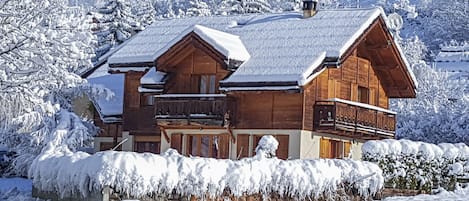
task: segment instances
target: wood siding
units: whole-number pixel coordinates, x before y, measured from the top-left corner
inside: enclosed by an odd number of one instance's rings
[[[259,93],[255,92],[245,92],[241,93],[235,93],[230,95],[236,99],[236,118],[234,123],[236,128],[263,129],[301,129],[302,117],[303,110],[302,108],[303,104],[302,93],[272,92],[263,92]]]
[[[99,116],[99,114],[95,111],[94,110],[93,121],[95,126],[99,127],[99,131],[98,132],[97,137],[113,137],[117,138],[118,137],[122,137],[122,124],[120,123],[104,123]]]
[[[123,123],[123,130],[128,131],[133,135],[160,135],[160,132],[155,120],[154,119],[154,110],[153,106],[141,106],[141,95],[138,91],[138,87],[140,86],[140,79],[144,74],[144,72],[132,72],[132,71],[125,74],[124,96]]]
[[[221,64],[218,63],[212,58],[204,52],[200,50],[192,50],[194,51],[180,61],[180,62],[164,68],[163,70],[170,74],[170,78],[165,86],[165,93],[180,94],[195,94],[200,93],[199,89],[200,85],[200,76],[205,75],[214,75],[216,78],[215,93],[219,93],[218,89],[219,85],[219,81],[223,79],[228,75],[229,71],[223,69]]]
[[[325,70],[307,85],[304,87],[303,96],[304,99],[303,104],[304,115],[302,124],[303,130],[313,130],[314,108],[315,101],[327,100],[333,98],[337,98],[359,102],[358,88],[361,87],[368,89],[368,104],[377,106],[383,108],[388,109],[389,105],[387,96],[382,86],[376,73],[369,60],[352,55],[345,60],[341,66],[337,68],[331,67]]]
[[[320,92],[318,98],[319,100],[323,100],[326,98],[337,98],[359,102],[358,97],[358,87],[363,87],[369,89],[369,97],[368,104],[377,106],[388,109],[388,97],[379,81],[374,69],[372,67],[370,61],[353,55],[346,59],[344,63],[338,68],[329,68],[325,71],[317,78],[320,84],[319,88]],[[325,94],[327,88],[327,97]],[[327,82],[325,81],[327,77]]]

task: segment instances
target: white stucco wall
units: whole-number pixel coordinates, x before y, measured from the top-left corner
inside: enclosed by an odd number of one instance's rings
[[[134,149],[133,150],[134,140],[134,136],[132,135],[127,131],[123,131],[122,134],[122,139],[127,139],[127,141],[125,141],[122,145],[122,151],[133,151]]]
[[[304,159],[315,159],[319,158],[320,142],[320,137],[315,135],[310,131],[302,130],[301,133],[301,138],[299,144],[297,145],[300,149],[300,153],[299,158]]]

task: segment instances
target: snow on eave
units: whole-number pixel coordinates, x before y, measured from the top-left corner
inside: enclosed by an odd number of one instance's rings
[[[376,19],[380,16],[385,17],[385,15],[384,10],[380,7],[374,7],[373,9],[374,11],[368,18],[364,23],[362,23],[360,28],[348,39],[340,49],[338,52],[327,52],[326,58],[327,57],[331,57],[340,58],[344,56],[344,55],[350,47],[352,47],[355,42],[360,38],[366,30],[370,28],[370,27]],[[370,10],[370,8],[366,8],[365,10]]]
[[[247,50],[238,36],[224,32],[213,29],[199,25],[194,25],[186,29],[179,34],[170,41],[165,44],[165,46],[157,50],[151,57],[145,56],[137,57],[132,60],[138,60],[141,62],[153,62],[166,52],[190,33],[193,32],[196,34],[218,51],[229,59],[240,61],[245,61],[249,59],[250,55]],[[125,62],[124,59],[115,59],[110,61],[110,63],[114,63]],[[225,39],[230,39],[231,45],[226,44],[227,40]]]
[[[410,67],[410,65],[407,60],[405,56],[403,51],[398,43],[394,38],[393,41],[398,52],[404,64],[404,66],[406,69],[406,70],[410,77],[412,82],[413,82],[415,87],[414,86],[413,90],[416,94],[416,88],[418,87],[418,83],[415,75]]]
[[[112,55],[123,47],[127,45],[132,39],[134,36],[131,37],[131,38],[116,46],[111,48],[110,50],[100,57],[99,56],[97,63],[96,61],[95,66],[99,66],[107,62],[109,63],[108,61]]]
[[[219,90],[227,92],[232,91],[277,91],[294,90],[298,90],[301,88],[298,86],[263,86],[259,87],[220,87]]]
[[[177,36],[170,41],[163,47],[159,49],[156,53],[151,56],[151,58],[147,58],[146,61],[153,62],[175,45],[191,32],[193,32],[196,34],[218,51],[229,59],[240,61],[244,61],[248,60],[251,56],[248,52],[246,48],[241,41],[238,36],[206,27],[199,25],[194,25],[186,29]],[[233,43],[237,45],[237,47],[233,46],[226,46],[226,44],[222,43],[224,37],[231,39]]]
[[[103,122],[104,123],[117,123],[122,122],[122,114],[108,115],[107,116],[102,113],[102,110],[100,106],[99,108],[99,104],[92,98],[89,98],[97,112],[100,118]]]
[[[150,68],[150,69],[145,75],[141,77],[140,82],[142,84],[164,84],[164,82],[162,81],[166,75],[166,73],[160,71],[156,71],[156,68]]]
[[[382,18],[386,27],[386,29],[385,31],[390,35],[393,40],[394,46],[395,46],[402,61],[406,70],[408,73],[415,87],[415,88],[413,88],[414,93],[416,93],[416,89],[418,87],[418,83],[416,78],[412,70],[411,71],[410,65],[407,60],[403,51],[399,44],[393,36],[392,33],[389,32],[389,28],[390,26],[389,21],[384,11],[381,7],[378,7],[380,11],[380,15]]]
[[[109,70],[111,72],[127,72],[131,71],[138,72],[143,72],[147,71],[150,67],[110,67]]]
[[[195,33],[214,48],[222,54],[226,56],[228,60],[232,59],[238,61],[247,61],[250,57],[250,55],[242,42],[239,37],[239,36],[224,32],[213,29],[199,25],[195,25],[193,28],[193,32]]]
[[[141,93],[162,93],[163,91],[163,89],[155,89],[147,88],[139,86],[138,88],[138,92]]]
[[[318,56],[314,62],[308,67],[305,72],[303,72],[298,81],[298,85],[301,86],[303,86],[307,84],[315,78],[326,69],[322,67],[323,62],[326,57],[326,52],[322,52],[320,56]],[[321,70],[317,71],[318,68],[322,68]]]

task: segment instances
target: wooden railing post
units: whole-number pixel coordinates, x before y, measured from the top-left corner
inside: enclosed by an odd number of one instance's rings
[[[375,135],[377,135],[378,125],[378,112],[379,111],[375,110],[375,126],[374,124]]]
[[[331,110],[331,114],[333,111],[333,115],[332,113],[331,115],[334,120],[333,123],[334,121],[333,126],[335,131],[336,129],[337,115],[338,111],[336,102],[334,102],[333,109]]]
[[[353,106],[355,109],[355,113],[354,128],[354,132],[356,132],[358,127],[358,107],[357,106]]]

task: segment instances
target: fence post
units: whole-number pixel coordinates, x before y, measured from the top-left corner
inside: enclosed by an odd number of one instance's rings
[[[103,196],[102,197],[102,201],[110,201],[111,188],[108,186],[104,186],[102,192]]]

